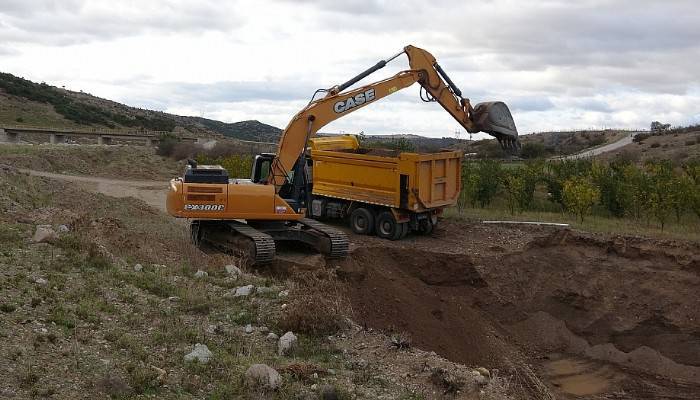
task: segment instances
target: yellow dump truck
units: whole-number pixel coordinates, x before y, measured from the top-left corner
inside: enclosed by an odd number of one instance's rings
[[[461,151],[445,151],[430,153],[399,152],[388,150],[360,148],[357,138],[351,135],[329,137],[317,137],[309,141],[310,176],[312,197],[308,213],[316,219],[349,217],[350,226],[356,234],[376,234],[381,237],[394,240],[404,237],[411,231],[429,234],[437,224],[437,218],[444,208],[455,204],[460,192]]]

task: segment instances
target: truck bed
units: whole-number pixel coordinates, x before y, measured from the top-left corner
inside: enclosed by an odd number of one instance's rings
[[[311,156],[313,163],[313,195],[362,202],[418,212],[455,204],[459,195],[461,174],[461,151],[445,151],[433,153],[401,153],[391,150],[365,149],[349,149],[325,150],[312,149]]]

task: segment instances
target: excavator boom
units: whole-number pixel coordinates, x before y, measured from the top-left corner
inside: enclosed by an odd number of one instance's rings
[[[384,60],[345,83],[323,91],[327,93],[325,97],[312,101],[292,119],[282,134],[278,145],[277,157],[273,160],[269,181],[279,188],[288,180],[288,175],[310,139],[324,126],[333,121],[418,82],[426,92],[424,101],[436,101],[463,127],[470,133],[484,132],[496,137],[504,148],[516,149],[519,145],[518,140],[518,133],[508,107],[502,102],[491,102],[481,103],[473,107],[430,53],[422,49],[409,45],[401,52],[388,59]],[[393,77],[345,92],[344,90],[383,67],[390,61],[405,53],[408,57],[411,69],[400,72]]]

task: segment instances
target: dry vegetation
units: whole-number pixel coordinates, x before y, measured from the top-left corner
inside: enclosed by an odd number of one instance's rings
[[[170,158],[155,155],[153,149],[143,146],[91,146],[41,145],[19,145],[2,144],[0,148],[0,163],[8,164],[18,168],[22,168],[77,175],[90,175],[117,179],[156,180],[167,179],[179,175],[184,167],[184,162],[176,161]]]
[[[227,274],[222,266],[233,261],[224,255],[207,255],[189,245],[182,224],[134,199],[117,199],[83,191],[68,183],[25,175],[7,166],[0,168],[0,275],[4,283],[0,289],[0,354],[6,362],[0,363],[1,398],[132,398],[136,397],[225,399],[232,398],[257,398],[242,378],[249,365],[263,362],[283,373],[283,387],[264,398],[288,399],[317,397],[323,385],[330,385],[338,398],[434,399],[435,388],[421,377],[386,375],[386,365],[399,356],[410,355],[419,363],[449,363],[433,355],[418,356],[417,350],[395,350],[387,343],[372,351],[384,354],[383,358],[367,363],[367,340],[383,343],[382,335],[363,333],[348,324],[342,315],[348,310],[331,271],[322,277],[307,275],[296,281],[248,273],[237,277]],[[293,355],[278,356],[276,343],[266,339],[266,329],[281,334],[293,327],[300,340]],[[37,224],[66,225],[70,228],[52,243],[33,243],[31,239]],[[195,343],[205,343],[214,354],[208,365],[182,361]],[[233,288],[249,284],[267,289],[243,298],[227,295]],[[466,385],[456,398],[476,398],[475,386]],[[193,278],[196,270],[208,271],[205,277]],[[278,292],[290,288],[289,297],[279,297]],[[249,323],[254,329],[253,334],[244,332]]]

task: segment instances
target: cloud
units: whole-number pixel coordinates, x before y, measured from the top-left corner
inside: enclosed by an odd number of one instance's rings
[[[698,120],[700,106],[700,28],[700,9],[693,0],[666,2],[635,0],[530,1],[522,0],[462,1],[457,0],[340,2],[328,0],[276,1],[252,0],[220,1],[152,0],[147,2],[102,0],[5,0],[0,11],[0,53],[4,70],[38,81],[47,81],[136,105],[230,120],[256,118],[282,127],[307,102],[315,89],[341,83],[410,43],[429,50],[473,103],[501,99],[510,106],[521,132],[561,129],[614,127],[645,128],[653,118],[676,125]],[[459,126],[439,107],[419,102],[416,86],[328,126],[328,130],[382,133],[411,132],[440,136],[449,135]],[[360,84],[387,77],[409,66],[403,56]]]
[[[243,19],[235,14],[232,4],[209,0],[194,2],[172,0],[153,2],[116,2],[105,0],[68,0],[59,2],[48,0],[5,0],[0,11],[0,40],[7,43],[56,45],[65,46],[89,42],[141,35],[155,32],[164,33],[200,33],[210,31],[224,31],[229,30],[241,23]]]

